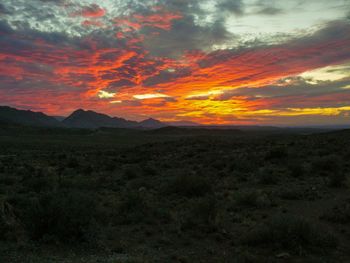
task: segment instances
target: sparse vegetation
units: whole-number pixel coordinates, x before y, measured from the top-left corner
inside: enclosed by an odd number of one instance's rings
[[[345,252],[350,249],[349,194],[347,181],[350,169],[346,161],[350,151],[348,144],[350,133],[276,136],[263,137],[258,133],[225,133],[224,137],[209,136],[207,132],[199,136],[183,133],[172,136],[169,129],[164,137],[158,130],[154,136],[151,131],[129,134],[109,129],[102,132],[73,131],[69,133],[52,130],[39,140],[33,135],[21,131],[0,136],[0,261],[5,263],[48,262],[209,262],[281,262],[277,255],[288,256],[289,262],[349,262],[350,258]]]

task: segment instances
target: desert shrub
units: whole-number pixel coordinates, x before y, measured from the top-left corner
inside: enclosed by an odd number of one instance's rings
[[[12,176],[6,175],[1,175],[0,178],[0,185],[4,185],[8,186],[12,185],[16,183],[16,178]]]
[[[246,173],[253,172],[256,168],[256,164],[247,156],[241,156],[243,157],[234,158],[231,163],[229,169],[233,170],[234,171],[242,173]]]
[[[145,164],[147,165],[142,166],[142,172],[144,176],[153,176],[158,174],[157,170],[154,166],[150,164]]]
[[[32,177],[26,178],[24,182],[23,183],[24,186],[33,191],[38,193],[50,190],[53,186],[53,182],[51,179],[51,178],[44,176],[34,176]]]
[[[279,171],[276,167],[270,166],[266,167],[264,167],[260,169],[257,175],[258,175],[258,179],[259,183],[268,185],[272,185],[277,184],[280,179],[280,178],[282,175],[281,171]]]
[[[208,179],[202,176],[194,175],[178,175],[180,176],[176,176],[174,180],[172,181],[168,187],[168,189],[171,193],[175,193],[188,197],[200,197],[205,195],[211,192],[212,190],[212,185]]]
[[[298,178],[302,177],[305,173],[305,169],[303,165],[299,162],[295,161],[291,161],[293,162],[289,162],[287,166],[289,171],[290,171],[290,175],[293,177]]]
[[[320,157],[315,158],[312,162],[312,168],[313,172],[315,172],[319,174],[325,174],[327,175],[331,173],[336,174],[342,172],[342,167],[343,161],[341,157],[333,154],[333,155],[322,156]]]
[[[53,193],[55,192],[40,195],[39,197],[31,201],[31,202],[24,213],[23,221],[30,236],[34,240],[51,240],[63,242],[86,241],[90,241],[96,216],[96,204],[94,198],[89,194],[77,191],[72,191],[68,193]]]
[[[80,167],[79,166],[79,162],[77,158],[75,157],[70,157],[67,162],[66,165],[68,168],[72,168],[72,169]]]
[[[330,173],[329,172],[328,178],[329,182],[329,186],[331,187],[335,187],[336,188],[344,186],[346,183],[347,177],[345,172],[341,171],[338,172]]]
[[[206,197],[198,199],[193,201],[191,205],[191,217],[196,221],[203,224],[209,224],[213,222],[214,222],[217,212],[217,203],[214,197],[210,196],[211,197]]]
[[[189,202],[183,207],[181,209],[183,213],[180,220],[182,230],[209,231],[213,231],[215,228],[215,221],[218,209],[216,200],[212,195],[204,197],[193,199]]]
[[[277,215],[266,222],[257,226],[242,238],[242,242],[247,245],[258,246],[271,245],[275,247],[292,250],[304,250],[318,248],[333,248],[337,246],[336,238],[330,233],[323,228],[302,218],[297,217],[293,215]],[[321,232],[320,229],[324,229]]]
[[[23,234],[23,230],[20,223],[19,222],[14,210],[13,206],[4,199],[0,199],[0,240],[7,241],[15,241],[20,239],[22,234]]]
[[[234,206],[239,207],[248,207],[261,208],[270,206],[272,202],[271,201],[269,196],[265,193],[256,190],[252,190],[250,189],[248,190],[242,190],[238,191],[234,194],[234,198],[233,202]]]
[[[141,174],[140,169],[140,167],[136,165],[127,165],[124,167],[123,174],[123,178],[127,180],[133,179],[137,177]]]
[[[117,206],[115,211],[114,222],[117,224],[126,224],[124,225],[133,224],[142,224],[140,223],[152,224],[158,222],[167,222],[170,218],[168,211],[164,209],[149,196],[150,200],[145,197],[146,193],[142,193],[138,191],[127,191],[122,195],[122,199],[119,205]]]
[[[278,196],[283,199],[288,200],[301,200],[304,198],[305,194],[305,189],[300,187],[292,186],[282,188],[278,193]]]
[[[267,152],[265,156],[265,160],[273,160],[280,159],[288,157],[288,151],[286,147],[281,146],[277,146],[275,147],[274,147]]]
[[[337,205],[336,205],[330,210],[326,211],[321,217],[321,218],[330,222],[342,224],[349,224],[350,220],[350,199],[347,200]]]

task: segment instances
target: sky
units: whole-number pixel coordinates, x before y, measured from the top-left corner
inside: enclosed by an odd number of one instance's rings
[[[0,104],[55,115],[66,116],[79,107],[133,120],[140,120],[151,117],[164,121],[191,121],[204,124],[247,125],[321,125],[350,124],[350,0],[116,0],[0,0]]]

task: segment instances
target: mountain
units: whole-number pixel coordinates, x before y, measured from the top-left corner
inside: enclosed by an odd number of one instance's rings
[[[184,127],[193,127],[200,126],[202,125],[195,122],[189,121],[175,121],[173,122],[169,122],[165,123],[169,126]]]
[[[122,118],[112,117],[105,114],[98,113],[93,111],[87,111],[80,109],[75,111],[69,116],[62,121],[66,126],[74,128],[81,128],[96,129],[101,127],[118,128],[135,128],[139,126],[137,122],[129,121]]]
[[[148,133],[156,135],[175,135],[196,136],[209,136],[213,135],[220,136],[235,135],[239,135],[243,132],[237,129],[215,129],[196,127],[182,127],[166,126],[168,127],[163,127],[158,129],[154,129],[146,132]]]
[[[51,116],[53,117],[57,120],[61,122],[65,119],[67,118],[64,116]]]
[[[158,120],[151,118],[145,120],[140,122],[139,125],[144,128],[149,128],[153,129],[160,128],[168,126],[169,125],[167,125],[163,123]]]
[[[0,106],[0,124],[17,124],[30,126],[49,127],[62,127],[71,128],[94,129],[105,127],[106,128],[136,128],[155,129],[170,126],[157,120],[150,118],[140,122],[132,121],[117,117],[112,117],[108,115],[88,110],[79,109],[75,111],[68,117],[54,116],[48,116],[43,113],[26,110],[20,110],[6,106]]]
[[[0,106],[0,121],[4,123],[12,123],[31,126],[48,127],[63,127],[64,125],[53,117],[51,117],[40,112],[35,112],[28,110],[20,110],[6,106]]]

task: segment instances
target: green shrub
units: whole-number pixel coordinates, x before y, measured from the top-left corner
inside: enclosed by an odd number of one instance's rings
[[[295,161],[294,162],[290,162],[287,167],[290,172],[290,175],[293,177],[298,178],[302,177],[305,173],[305,169],[303,165],[299,162]]]
[[[342,170],[343,161],[341,157],[333,154],[334,155],[329,155],[315,158],[312,163],[312,168],[314,172],[321,174],[325,174],[327,175],[331,173],[333,174],[337,174],[341,172]]]
[[[96,214],[96,206],[95,201],[89,194],[76,191],[66,192],[41,194],[39,198],[32,200],[32,201],[25,211],[23,221],[30,236],[34,240],[50,240],[63,242],[86,241],[90,241],[93,230]]]
[[[213,231],[215,228],[215,222],[217,214],[218,209],[217,208],[217,202],[213,196],[204,197],[193,199],[184,206],[186,207],[181,207],[181,212],[182,214],[180,218],[181,230],[195,230],[196,232],[209,231]]]
[[[280,179],[281,175],[280,171],[275,167],[264,167],[260,169],[258,173],[258,177],[259,183],[268,185],[272,185],[277,184]]]
[[[269,196],[265,193],[255,190],[250,189],[248,190],[241,190],[235,193],[234,196],[234,205],[240,207],[248,207],[261,208],[271,206],[272,203]]]
[[[167,210],[163,208],[156,202],[152,198],[148,199],[145,196],[148,194],[137,191],[128,191],[123,194],[121,202],[114,212],[115,214],[115,218],[114,222],[118,224],[139,224],[144,223],[149,224],[153,224],[157,222],[166,222],[170,220],[169,214]]]
[[[330,222],[342,224],[348,224],[350,221],[350,199],[347,200],[337,205],[336,205],[330,210],[325,212],[321,217],[321,218]]]
[[[211,192],[212,190],[212,185],[208,179],[204,177],[196,175],[180,175],[175,178],[173,182],[171,182],[169,186],[169,190],[170,192],[179,194],[188,197],[200,197],[205,195]]]
[[[265,160],[273,160],[280,159],[288,157],[288,152],[286,147],[281,146],[277,146],[275,147],[274,147],[266,153],[265,158]]]
[[[347,179],[347,177],[345,173],[346,172],[340,171],[339,172],[329,173],[328,178],[329,182],[329,186],[332,187],[338,188],[339,187],[345,186]]]
[[[335,237],[323,228],[302,218],[291,215],[279,215],[272,218],[268,221],[256,227],[245,235],[242,239],[243,243],[249,245],[258,246],[271,245],[285,249],[296,250],[303,250],[317,248],[333,248],[337,246],[337,242]]]

